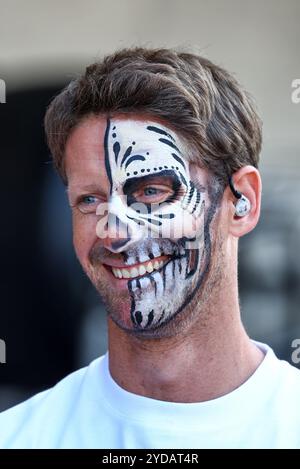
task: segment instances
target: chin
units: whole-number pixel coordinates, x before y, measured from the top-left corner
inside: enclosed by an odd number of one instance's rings
[[[190,293],[186,295],[181,303],[174,304],[172,309],[169,310],[169,315],[162,321],[155,323],[154,322],[146,327],[144,327],[132,321],[130,311],[132,311],[132,306],[125,310],[117,307],[115,302],[112,304],[106,306],[109,318],[123,331],[131,335],[141,339],[154,339],[169,338],[177,336],[187,330],[194,324],[198,314],[198,309],[195,304],[193,309],[190,308],[190,304],[191,298],[195,295]],[[194,301],[199,302],[198,296],[202,293],[199,291],[196,295],[197,299]],[[171,295],[169,299],[173,299]]]

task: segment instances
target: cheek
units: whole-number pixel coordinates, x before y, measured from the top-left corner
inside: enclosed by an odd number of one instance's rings
[[[203,231],[204,227],[204,210],[198,212],[196,217],[190,214],[187,210],[183,210],[179,207],[178,210],[174,210],[174,205],[173,208],[173,212],[176,216],[171,220],[164,220],[161,228],[162,238],[171,238],[175,240],[185,237],[189,238],[193,238],[200,235]]]
[[[80,263],[85,267],[88,263],[88,255],[97,238],[96,233],[97,216],[92,214],[86,215],[78,214],[74,214],[72,219],[73,223],[73,242],[75,251]]]

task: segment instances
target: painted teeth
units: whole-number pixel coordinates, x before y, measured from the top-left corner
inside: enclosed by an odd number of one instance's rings
[[[142,276],[146,274],[146,272],[149,273],[153,272],[155,270],[159,270],[166,262],[166,260],[162,260],[158,261],[154,261],[150,261],[146,264],[125,269],[112,268],[112,271],[115,277],[120,279],[123,278],[134,278],[140,276]]]

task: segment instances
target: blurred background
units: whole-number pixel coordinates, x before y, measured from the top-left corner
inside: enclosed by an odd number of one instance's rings
[[[99,0],[50,0],[0,0],[1,21],[0,36],[0,78],[6,82],[6,103],[0,104],[0,141],[2,197],[2,246],[0,338],[6,342],[6,363],[0,363],[0,411],[54,384],[68,373],[87,364],[106,350],[105,312],[99,299],[82,272],[73,252],[70,215],[64,189],[52,167],[43,132],[43,115],[52,97],[74,77],[83,72],[85,67],[105,54],[125,46],[174,47],[199,53],[231,71],[255,98],[264,122],[264,141],[261,159],[261,169],[263,180],[263,203],[261,220],[256,230],[241,240],[239,271],[242,316],[251,338],[271,344],[278,356],[291,362],[293,340],[300,337],[299,287],[300,273],[300,154],[300,105],[292,102],[292,81],[300,77],[299,45],[300,41],[300,0],[185,0],[118,0],[114,2]]]

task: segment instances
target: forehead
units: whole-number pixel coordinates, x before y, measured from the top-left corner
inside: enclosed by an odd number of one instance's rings
[[[180,139],[177,134],[164,124],[163,123],[148,119],[137,119],[133,118],[129,119],[120,118],[110,119],[109,130],[109,143],[117,141],[126,146],[135,145],[134,149],[139,148],[143,148],[147,149],[147,146],[161,150],[164,144],[168,143],[176,149],[176,142],[181,145]]]
[[[86,119],[73,131],[68,139],[66,147],[66,169],[69,185],[76,185],[84,183],[88,179],[101,178],[101,183],[109,185],[107,174],[107,158],[110,162],[112,179],[119,179],[122,173],[124,179],[138,170],[152,171],[160,165],[167,167],[178,164],[185,165],[184,158],[185,149],[181,138],[165,124],[156,119],[138,116],[121,116],[108,120],[102,117],[90,117]]]

